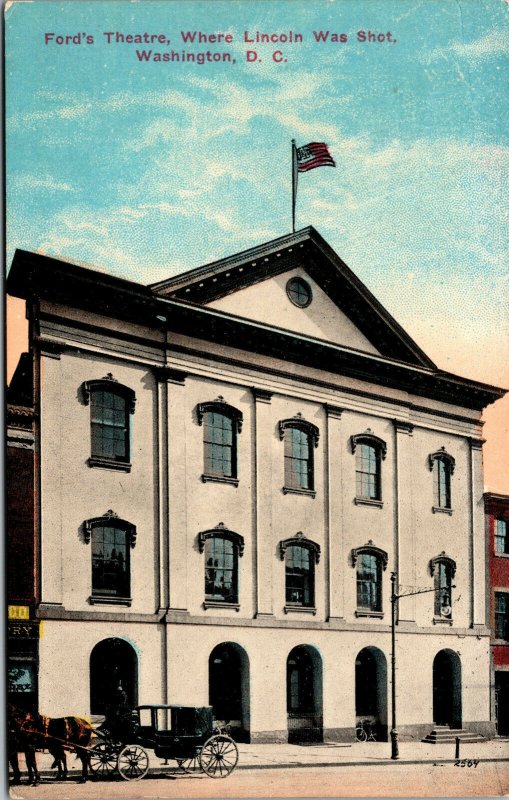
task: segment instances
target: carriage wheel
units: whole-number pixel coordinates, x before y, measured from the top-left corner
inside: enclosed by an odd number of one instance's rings
[[[127,781],[132,780],[139,780],[147,774],[149,766],[149,760],[147,752],[141,747],[137,745],[128,745],[122,749],[118,756],[117,767],[119,773],[123,779]]]
[[[92,747],[92,752],[90,753],[89,764],[92,771],[100,776],[104,777],[112,774],[117,765],[117,758],[118,750],[113,747],[110,743],[104,742],[99,742]]]
[[[200,753],[199,760],[201,769],[210,777],[217,778],[223,778],[228,776],[236,767],[238,760],[238,752],[237,745],[231,737],[224,735],[216,735],[206,741]]]

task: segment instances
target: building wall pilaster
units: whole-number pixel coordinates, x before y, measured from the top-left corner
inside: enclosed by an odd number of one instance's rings
[[[482,449],[483,439],[469,438],[469,459],[470,473],[469,477],[470,521],[470,559],[471,623],[473,627],[486,625],[486,545],[483,488],[483,462]]]
[[[414,509],[413,462],[412,445],[413,425],[406,421],[396,419],[393,421],[395,436],[394,474],[395,478],[395,552],[396,566],[399,586],[416,587],[416,555],[415,550]],[[403,602],[398,603],[398,619],[403,621],[415,622],[415,596],[407,596]]]
[[[327,471],[325,483],[327,497],[326,516],[326,523],[328,538],[324,566],[327,570],[326,581],[327,598],[326,603],[326,613],[329,619],[343,618],[344,612],[344,594],[345,566],[343,532],[343,497],[342,486],[343,454],[341,420],[342,409],[326,404],[326,420],[327,430],[325,442],[326,450],[326,467]]]
[[[61,464],[62,460],[62,406],[61,349],[40,341],[39,377],[41,386],[39,406],[40,511],[41,539],[42,543],[40,564],[41,584],[41,603],[54,606],[63,604],[63,516],[65,512],[62,494]]]
[[[264,390],[253,387],[252,391],[255,407],[253,440],[254,444],[254,476],[255,496],[253,500],[254,511],[255,577],[255,615],[259,617],[273,615],[273,566],[274,560],[272,506],[272,446],[273,442],[272,429],[273,428],[271,403],[272,393]]]

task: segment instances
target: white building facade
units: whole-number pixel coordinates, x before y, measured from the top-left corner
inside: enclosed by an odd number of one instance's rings
[[[504,392],[438,370],[314,230],[310,228],[149,287],[18,250],[8,281],[9,293],[26,299],[34,368],[40,555],[38,615],[45,631],[39,643],[38,706],[47,715],[102,713],[119,683],[132,703],[213,704],[217,718],[230,719],[238,737],[250,741],[353,740],[357,722],[367,719],[379,738],[390,728],[391,572],[397,573],[398,593],[422,592],[399,600],[397,626],[397,705],[399,738],[421,738],[437,723],[490,735],[490,642],[485,603],[486,568],[484,526],[481,411]]]

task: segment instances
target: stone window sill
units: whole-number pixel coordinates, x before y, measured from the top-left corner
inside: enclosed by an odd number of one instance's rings
[[[383,501],[375,499],[366,498],[360,497],[355,497],[353,502],[357,505],[363,505],[381,508],[383,507]]]
[[[356,617],[371,617],[381,619],[384,617],[384,612],[380,611],[365,609],[358,609],[354,612]]]
[[[201,479],[203,483],[209,482],[213,482],[232,485],[237,487],[239,483],[239,479],[237,478],[225,476],[219,476],[204,474],[202,474]]]
[[[311,489],[296,488],[285,486],[282,488],[283,494],[290,494],[305,495],[314,498],[316,495],[316,491]]]
[[[432,621],[434,625],[439,624],[452,625],[453,623],[453,619],[451,618],[441,617],[435,616]]]
[[[452,508],[447,508],[443,507],[433,506],[432,509],[433,513],[443,513],[447,514],[451,516],[453,512]]]
[[[220,601],[208,600],[203,601],[203,607],[205,610],[210,609],[227,609],[234,610],[238,613],[240,608],[240,603],[233,603]]]
[[[116,470],[130,473],[132,466],[131,462],[119,461],[93,456],[91,456],[88,460],[89,467]]]
[[[296,613],[294,612],[300,613],[313,614],[311,615],[316,616],[317,611],[316,607],[308,606],[304,606],[296,604],[286,604],[284,607],[284,614],[292,613]]]
[[[116,605],[131,606],[132,602],[132,598],[124,597],[119,597],[104,595],[93,595],[89,597],[88,602],[93,605]]]
[[[494,551],[494,557],[505,558],[509,558],[509,553],[505,553],[496,551]]]

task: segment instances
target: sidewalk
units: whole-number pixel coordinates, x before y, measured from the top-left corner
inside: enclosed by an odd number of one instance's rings
[[[355,742],[351,744],[339,743],[327,743],[311,745],[273,744],[238,744],[239,760],[237,769],[262,769],[320,767],[336,767],[358,765],[409,764],[416,763],[455,763],[455,745],[451,743],[434,745],[420,742],[399,742],[399,761],[391,760],[391,742],[375,742],[363,743]],[[460,759],[465,760],[494,761],[507,761],[509,771],[509,739],[496,739],[479,743],[468,743],[460,745]],[[168,762],[167,766],[149,750],[150,772],[167,772],[177,767],[175,762]],[[39,770],[45,775],[56,774],[51,769],[52,757],[46,753],[37,753]],[[72,754],[68,754],[67,758],[70,777],[81,773],[81,762]],[[20,768],[26,772],[23,756],[20,755]]]
[[[287,744],[239,745],[239,763],[237,768],[260,768],[329,766],[328,767],[376,764],[451,762],[455,761],[455,744],[427,744],[420,742],[399,742],[399,761],[391,760],[391,742],[375,742],[363,743],[355,742],[351,744],[339,743],[328,743],[304,746]],[[477,743],[460,745],[460,759],[477,759],[483,761],[501,760],[509,762],[509,739],[501,739]]]

